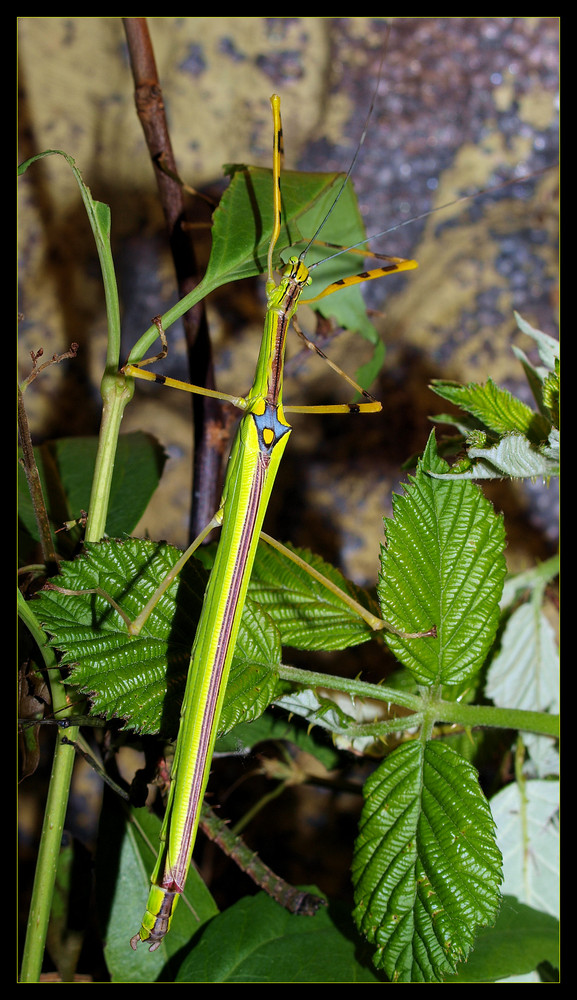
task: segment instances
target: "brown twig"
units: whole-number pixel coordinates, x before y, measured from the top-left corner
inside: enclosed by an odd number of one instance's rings
[[[35,352],[30,352],[30,356],[32,361],[32,368],[30,373],[22,383],[20,387],[23,393],[30,383],[45,369],[66,359],[72,358],[76,358],[79,346],[76,342],[72,342],[69,350],[59,355],[55,354],[48,360],[39,365],[38,361],[43,355],[43,347]]]
[[[200,825],[206,835],[214,842],[264,891],[290,912],[307,916],[312,915],[322,906],[328,905],[324,898],[293,887],[279,876],[262,861],[256,852],[252,851],[240,836],[235,835],[205,802],[201,812]]]
[[[18,388],[18,427],[22,453],[21,463],[25,472],[33,506],[44,562],[48,575],[58,570],[58,558],[54,544],[42,486],[36,461],[22,394],[43,370],[66,359],[76,358],[79,344],[72,342],[69,350],[59,355],[55,354],[49,359],[41,364],[37,363],[44,353],[43,348],[39,348],[36,352],[30,352],[32,363],[31,371]]]
[[[167,125],[162,94],[146,17],[123,17],[135,87],[135,103],[154,168],[159,194],[165,217],[178,285],[179,296],[183,297],[194,289],[200,280],[190,229],[186,227],[183,189],[180,183]],[[191,515],[191,533],[194,538],[211,519],[218,504],[221,482],[222,448],[214,443],[224,440],[222,410],[218,401],[205,397],[193,395],[194,432],[194,468],[193,509]],[[199,303],[188,311],[183,318],[192,382],[214,388],[214,382],[210,340],[203,304]]]
[[[19,433],[22,450],[22,463],[26,476],[31,497],[42,550],[43,558],[48,573],[53,572],[58,567],[58,560],[54,545],[47,511],[39,473],[35,458],[30,432],[21,389],[18,388],[18,423]]]

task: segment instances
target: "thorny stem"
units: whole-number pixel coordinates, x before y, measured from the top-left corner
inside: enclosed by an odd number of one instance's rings
[[[200,824],[205,834],[214,842],[262,889],[286,909],[293,913],[311,915],[321,906],[326,905],[326,901],[321,897],[297,889],[286,882],[266,865],[245,843],[242,838],[234,834],[224,822],[205,804],[202,808]]]

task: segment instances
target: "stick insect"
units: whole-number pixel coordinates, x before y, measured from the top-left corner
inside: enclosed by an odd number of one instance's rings
[[[208,778],[223,698],[259,536],[275,476],[292,430],[285,415],[289,410],[311,413],[375,413],[382,406],[353,382],[364,398],[358,403],[323,406],[282,407],[284,353],[288,328],[311,278],[304,259],[308,248],[318,235],[324,221],[299,256],[292,256],[277,286],[273,276],[273,254],[281,226],[281,187],[282,133],[279,96],[273,94],[273,229],[268,256],[267,307],[263,336],[253,384],[246,398],[217,394],[240,408],[243,414],[231,451],[220,507],[202,534],[196,538],[135,621],[128,628],[136,636],[160,597],[211,529],[221,527],[221,534],[192,651],[165,818],[161,834],[161,848],[151,880],[150,894],[140,930],[130,939],[133,949],[144,940],[154,952],[168,931],[176,903],[183,890],[198,827],[199,813]],[[138,365],[127,364],[125,375],[212,396],[217,393],[148,372],[142,366],[166,354],[166,339],[159,319],[157,323],[163,347],[161,354]],[[388,258],[386,265],[331,285],[320,295],[324,296],[348,283],[370,280],[386,274],[415,268],[416,262],[399,258]],[[425,632],[401,633],[405,639],[435,635],[434,626]],[[354,162],[342,185],[348,182]]]

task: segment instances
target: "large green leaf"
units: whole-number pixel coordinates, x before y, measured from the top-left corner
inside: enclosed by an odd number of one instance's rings
[[[377,589],[383,617],[397,628],[410,632],[427,630],[436,624],[437,638],[405,640],[388,632],[385,636],[388,646],[421,684],[459,684],[479,670],[493,641],[499,621],[499,605],[506,569],[503,551],[505,543],[503,522],[474,483],[435,479],[425,471],[445,472],[449,465],[437,456],[433,433],[416,474],[404,488],[404,495],[393,496],[394,519],[385,519],[386,544],[381,551],[381,570]]]
[[[331,210],[343,184],[344,175],[285,171],[281,178],[282,204],[282,226],[276,246],[275,264],[281,268],[291,254],[298,254],[323,223],[317,242],[306,251],[307,266],[322,261],[312,274],[312,283],[302,298],[313,298],[334,281],[362,270],[362,253],[350,252],[325,260],[334,253],[334,249],[357,245],[366,235],[352,183],[347,183],[335,207]],[[212,245],[211,256],[203,282],[210,286],[266,272],[268,251],[273,223],[272,188],[272,170],[233,164],[225,169],[232,174],[232,180],[213,216]],[[375,345],[379,339],[374,328],[368,320],[359,285],[337,291],[314,307],[324,315],[332,315],[343,326],[358,331]]]
[[[272,170],[241,166],[226,168],[234,176],[213,217],[211,257],[203,283],[210,290],[225,282],[266,272],[267,258],[273,219],[272,202]],[[366,235],[352,183],[347,183],[334,209],[330,212],[344,181],[343,174],[325,174],[284,171],[281,178],[283,214],[281,231],[277,242],[275,259],[279,268],[292,254],[300,252],[326,218],[318,240],[340,247],[356,246]],[[380,369],[384,354],[382,342],[368,316],[359,285],[337,291],[313,306],[323,315],[332,317],[342,326],[356,331],[374,346],[373,358],[358,376],[362,385],[370,385]],[[313,298],[333,282],[362,271],[362,255],[350,252],[325,261],[334,251],[313,243],[306,256],[307,265],[323,261],[312,273],[312,283],[302,299]]]
[[[87,511],[89,507],[91,484],[95,466],[98,443],[97,437],[76,437],[44,442],[34,450],[50,521],[56,529],[60,529],[65,521],[79,518],[82,510]],[[114,466],[106,526],[108,535],[117,537],[132,531],[142,515],[158,484],[167,457],[159,442],[141,431],[119,436]],[[18,511],[20,520],[33,539],[38,537],[32,505],[23,469],[18,465],[19,480]]]
[[[125,621],[104,597],[97,594],[64,595],[54,590],[44,590],[35,600],[35,612],[53,638],[51,644],[63,651],[63,663],[74,666],[68,683],[91,698],[93,712],[109,718],[120,717],[137,731],[175,737],[193,640],[208,576],[197,560],[191,559],[158,603],[138,637],[129,636]],[[165,543],[128,539],[123,542],[113,540],[86,546],[86,554],[72,563],[64,564],[56,585],[74,592],[99,587],[117,602],[132,622],[182,553]],[[256,718],[271,702],[276,680],[276,667],[280,661],[280,641],[274,625],[256,606],[248,604],[239,632],[230,677],[230,695],[225,699],[219,731],[224,732],[239,722]]]
[[[266,272],[268,252],[273,222],[272,188],[273,184],[273,170],[233,164],[224,169],[231,175],[231,182],[213,216],[212,249],[205,280],[211,286],[217,276],[227,275],[223,280],[235,280]],[[285,171],[281,177],[282,200],[282,225],[276,247],[275,261],[286,260],[290,253],[299,252],[305,240],[312,236],[327,214],[342,184],[344,175]],[[339,242],[342,247],[362,240],[365,234],[353,187],[348,183],[335,209],[323,229],[319,239]],[[357,254],[338,258],[338,263],[327,264],[326,271],[358,266],[359,258]],[[309,262],[328,255],[328,251],[310,250]],[[325,274],[321,288],[331,282]]]
[[[330,910],[322,908],[312,916],[293,915],[262,893],[252,897],[246,897],[210,922],[203,930],[194,948],[184,960],[175,981],[186,983],[378,983],[378,979],[367,964],[362,963],[359,957],[359,942],[355,940],[354,930],[341,912],[335,920]]]
[[[266,274],[268,250],[272,231],[272,170],[233,164],[225,169],[233,176],[213,216],[211,254],[204,277],[195,290],[166,312],[162,318],[165,329],[194,304],[224,284],[260,274]],[[275,267],[281,269],[291,254],[303,250],[307,239],[312,237],[333,204],[342,184],[343,175],[293,172],[284,172],[281,181],[283,206],[282,225],[274,257]],[[364,384],[368,385],[376,376],[383,359],[383,343],[368,317],[359,285],[337,291],[313,306],[324,315],[334,317],[341,326],[357,331],[374,346],[373,357],[364,374]],[[366,235],[352,184],[347,184],[318,239],[344,247],[358,244]],[[340,255],[320,265],[313,273],[313,283],[302,298],[312,298],[335,280],[361,272],[363,259],[356,251]],[[151,327],[131,352],[130,361],[140,360],[157,337],[156,327]],[[333,251],[313,245],[305,257],[308,265],[329,256]]]
[[[500,900],[501,856],[495,842],[494,825],[486,799],[479,788],[476,770],[446,744],[430,741],[424,744],[415,740],[393,751],[366,782],[364,790],[365,801],[352,867],[355,896],[354,918],[358,928],[376,948],[373,961],[393,982],[439,982],[456,971],[473,946],[476,928],[495,922]]]

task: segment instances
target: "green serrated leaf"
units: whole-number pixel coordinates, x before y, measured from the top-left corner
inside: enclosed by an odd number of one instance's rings
[[[283,644],[306,650],[340,650],[361,644],[374,636],[373,631],[352,609],[307,572],[277,550],[261,542],[258,548],[249,591],[252,598],[268,613],[279,629]],[[287,549],[294,551],[308,564],[332,581],[335,585],[378,615],[378,608],[367,593],[350,582],[335,568],[311,552],[287,545]]]
[[[35,600],[35,611],[53,638],[52,645],[63,651],[63,663],[74,665],[68,683],[91,697],[93,714],[126,719],[129,727],[145,733],[161,733],[168,737],[175,737],[192,644],[207,582],[206,570],[192,558],[155,607],[139,636],[129,636],[124,620],[105,598],[94,594],[68,596],[46,589]],[[63,566],[58,585],[71,591],[100,587],[119,604],[129,619],[133,621],[182,553],[170,545],[127,538],[125,542],[109,541],[86,546],[86,555]],[[253,605],[242,622],[230,675],[231,697],[227,697],[221,720],[221,731],[243,718],[254,718],[270,703],[276,682],[276,667],[280,661],[280,641],[273,624]]]
[[[459,383],[440,380],[433,380],[431,387],[437,394],[472,414],[491,430],[501,434],[522,433],[535,443],[546,440],[550,430],[550,424],[542,415],[537,413],[508,391],[498,386],[489,378],[485,384],[471,383],[464,385]]]
[[[373,960],[377,968],[384,970],[392,982],[439,982],[454,972],[473,947],[476,928],[494,922],[500,902],[501,857],[495,841],[493,820],[473,767],[443,742],[411,742],[396,749],[376,770],[364,787],[365,800],[352,867],[355,898],[354,920],[359,930],[376,949]]]
[[[402,631],[424,631],[436,624],[437,638],[406,640],[388,633],[384,636],[389,647],[421,684],[458,684],[479,670],[493,641],[499,621],[499,604],[506,568],[503,552],[505,543],[503,522],[475,485],[465,482],[449,482],[433,478],[433,474],[448,470],[448,464],[438,457],[432,433],[416,474],[404,488],[404,495],[393,497],[394,518],[385,520],[386,545],[381,549],[381,571],[377,588],[383,618]]]

